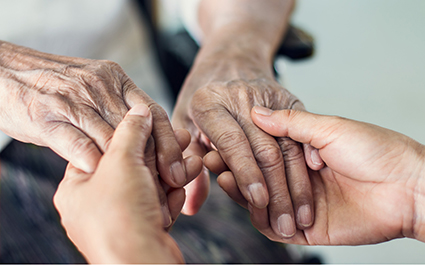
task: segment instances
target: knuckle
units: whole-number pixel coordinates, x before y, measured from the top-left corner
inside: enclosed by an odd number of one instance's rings
[[[158,104],[154,102],[152,102],[152,103],[148,105],[149,109],[150,109],[154,119],[156,121],[165,122],[163,121],[169,122],[169,118],[168,115],[164,109]]]
[[[283,208],[284,211],[282,212],[287,212],[285,213],[292,211],[292,207],[293,207],[288,193],[286,189],[286,192],[281,191],[277,192],[274,192],[269,195],[270,206],[278,206],[280,210],[281,209]]]
[[[260,167],[261,168],[269,168],[278,166],[279,164],[283,162],[282,152],[278,146],[271,144],[264,144],[266,145],[261,145],[254,153]]]
[[[289,162],[301,159],[303,159],[303,153],[300,145],[297,143],[288,138],[285,137],[277,139],[280,146],[282,153],[285,162]]]
[[[85,154],[90,152],[91,149],[95,148],[95,146],[93,142],[90,139],[86,138],[78,138],[78,139],[74,141],[70,147],[70,153],[71,157],[76,158],[78,158]]]
[[[224,152],[233,152],[238,149],[238,147],[242,145],[246,142],[246,135],[240,132],[229,131],[225,130],[218,136],[216,140],[216,144],[215,144],[218,149]]]
[[[193,112],[196,113],[202,113],[206,110],[212,109],[215,105],[216,104],[216,100],[221,97],[221,93],[215,89],[211,89],[208,85],[207,87],[203,87],[197,90],[194,94],[190,102],[190,106]]]

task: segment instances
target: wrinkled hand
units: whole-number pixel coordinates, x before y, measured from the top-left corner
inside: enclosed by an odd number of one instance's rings
[[[147,104],[151,110],[154,123],[152,133],[155,144],[157,167],[161,178],[169,185],[173,187],[181,187],[186,181],[186,173],[180,148],[177,142],[165,111],[145,93],[135,85],[118,64],[108,61],[101,61],[53,55],[40,52],[0,41],[0,129],[12,137],[21,141],[49,147],[77,167],[87,172],[93,172],[101,156],[107,149],[115,128],[130,108],[136,104],[141,103]]]
[[[256,214],[256,208],[251,215],[254,226],[271,239],[282,242],[313,245],[352,245],[377,243],[400,237],[410,237],[425,241],[423,221],[425,203],[423,196],[425,189],[424,181],[425,163],[425,147],[417,142],[401,134],[377,126],[336,117],[331,117],[290,110],[274,111],[256,107],[251,112],[254,123],[266,132],[276,137],[289,137],[293,140],[312,145],[326,164],[320,171],[309,170],[311,182],[313,187],[315,204],[315,224],[310,228],[300,231],[290,240],[283,240],[275,235],[267,220]],[[237,193],[237,186],[228,186],[228,192]]]
[[[216,71],[203,66],[192,72],[185,84],[184,90],[193,87],[198,87],[191,97],[183,91],[175,108],[173,118],[173,125],[177,128],[181,127],[189,130],[192,136],[192,141],[187,150],[189,154],[195,154],[202,156],[208,151],[215,149],[219,152],[213,152],[204,157],[204,163],[212,171],[220,175],[218,179],[219,184],[226,190],[228,176],[234,176],[240,194],[229,194],[236,201],[251,210],[255,208],[255,218],[263,218],[269,221],[276,236],[282,239],[294,236],[297,227],[303,229],[312,225],[313,221],[313,200],[310,182],[301,145],[285,137],[275,138],[267,134],[254,125],[250,116],[251,107],[258,105],[265,106],[274,109],[284,109],[289,108],[304,109],[301,102],[271,78],[267,77],[262,78],[226,79],[229,70],[226,68]],[[194,182],[192,190],[188,190],[188,196],[185,207],[186,213],[195,213],[199,204],[199,200],[191,200],[191,192],[199,192],[199,186],[195,186],[203,179],[198,177]],[[196,76],[208,75],[208,71],[224,80],[200,83]],[[206,185],[201,182],[201,187]]]
[[[155,179],[146,163],[146,146],[152,130],[152,116],[146,105],[141,104],[134,106],[116,129],[109,148],[101,159],[96,171],[92,174],[83,172],[70,164],[62,181],[54,197],[54,202],[61,217],[62,223],[71,239],[91,263],[178,263],[183,262],[181,254],[175,242],[163,228],[163,223],[158,194],[155,185]],[[185,199],[184,188],[171,189],[167,188],[166,192],[170,210],[174,218],[178,215]],[[188,169],[188,180],[193,179],[199,172],[202,166],[202,162],[198,156],[184,160]],[[189,135],[179,138],[184,149],[189,141]]]

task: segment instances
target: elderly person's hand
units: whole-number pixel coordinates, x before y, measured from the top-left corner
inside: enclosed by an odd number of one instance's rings
[[[276,235],[282,239],[292,237],[298,228],[303,229],[312,226],[314,213],[312,192],[302,146],[286,138],[274,138],[257,128],[251,120],[250,111],[253,106],[260,105],[275,109],[295,108],[300,109],[304,108],[301,102],[275,81],[272,68],[274,53],[286,27],[293,1],[219,0],[204,0],[200,3],[198,16],[203,35],[201,49],[180,93],[173,115],[172,121],[175,128],[185,128],[192,134],[192,141],[186,153],[204,156],[208,151],[217,150],[204,158],[204,163],[209,169],[218,174],[233,174],[243,199],[239,202],[246,207],[261,209],[262,218],[268,219]],[[193,214],[198,210],[204,198],[203,193],[208,187],[208,178],[204,173],[188,186],[188,196],[183,213]]]
[[[183,262],[181,254],[175,242],[163,228],[164,224],[162,218],[158,194],[155,184],[155,179],[146,163],[149,158],[146,153],[146,146],[152,130],[152,116],[147,106],[143,104],[138,104],[129,111],[127,115],[116,129],[109,148],[102,157],[96,170],[93,174],[83,172],[70,164],[62,181],[54,197],[54,202],[61,217],[62,223],[70,238],[91,263],[178,263]],[[170,210],[174,220],[180,212],[185,198],[184,188],[173,188],[165,187]],[[202,164],[200,157],[189,157],[184,161],[188,169],[188,181],[194,178],[201,170]],[[179,142],[183,149],[188,145],[190,137],[185,133],[180,133]]]
[[[312,145],[325,163],[324,167],[317,171],[309,170],[314,193],[315,207],[315,223],[311,228],[300,231],[290,240],[282,240],[275,236],[266,219],[258,219],[256,213],[262,209],[254,209],[251,216],[254,226],[271,239],[282,242],[313,245],[353,245],[377,243],[401,237],[409,237],[425,241],[425,228],[424,224],[425,208],[425,147],[407,136],[371,124],[335,117],[311,114],[306,112],[290,110],[275,111],[259,107],[253,107],[252,116],[254,123],[266,132],[276,137],[289,137],[293,140]],[[228,178],[225,190],[237,197],[238,189],[234,180]]]
[[[109,61],[102,61],[68,57],[48,54],[0,41],[0,129],[11,137],[21,141],[49,147],[69,161],[76,167],[87,172],[93,172],[101,156],[107,149],[115,128],[130,108],[138,103],[145,103],[151,108],[154,123],[152,133],[156,155],[156,166],[154,170],[158,170],[162,180],[171,187],[181,187],[186,181],[187,177],[180,146],[177,142],[166,112],[145,93],[132,82],[119,65]]]

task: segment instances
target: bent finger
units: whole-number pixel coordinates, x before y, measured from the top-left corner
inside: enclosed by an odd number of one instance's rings
[[[237,203],[243,207],[246,208],[248,207],[248,201],[244,198],[239,189],[236,182],[235,178],[232,173],[231,171],[226,171],[221,174],[217,177],[217,182],[221,188],[225,191],[227,195]]]
[[[94,172],[99,162],[102,155],[101,152],[91,138],[90,138],[80,130],[71,124],[62,122],[55,126],[46,138],[48,139],[48,146],[54,151],[65,159],[71,162],[76,167],[88,173]]]
[[[318,149],[315,148],[309,144],[303,144],[305,159],[306,162],[310,169],[317,171],[323,168],[325,164],[320,155]]]
[[[213,150],[208,153],[204,156],[203,161],[206,167],[212,172],[217,175],[221,174],[225,171],[229,171],[229,169],[221,157],[218,151]]]
[[[164,109],[152,100],[145,92],[133,85],[125,89],[125,98],[127,103],[131,106],[136,103],[140,103],[141,102],[149,104],[153,119],[153,125],[152,134],[155,140],[155,143],[157,155],[157,167],[162,179],[169,185],[173,187],[182,187],[186,181],[186,169],[183,162],[182,149],[177,141],[169,120],[168,116]]]
[[[186,200],[184,205],[182,211],[185,215],[193,215],[198,212],[208,196],[210,187],[209,172],[206,168],[202,166],[200,172],[193,181],[184,187],[186,191]],[[189,145],[183,154],[185,158],[193,156],[198,157],[202,157],[206,154],[205,146],[202,145],[197,138],[192,136],[191,141]]]

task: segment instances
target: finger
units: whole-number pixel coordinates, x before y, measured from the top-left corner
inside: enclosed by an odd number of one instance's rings
[[[262,172],[268,188],[270,199],[268,207],[268,215],[270,219],[270,224],[276,234],[280,235],[286,238],[290,238],[295,234],[296,230],[293,203],[293,199],[290,194],[287,175],[285,170],[287,161],[284,158],[281,148],[276,141],[276,139],[265,133],[253,124],[251,120],[243,121],[241,123],[246,134],[259,167]],[[254,204],[254,208],[258,208]]]
[[[179,145],[181,150],[185,150],[187,148],[190,143],[191,137],[190,133],[187,130],[183,129],[176,129],[174,132],[174,134]]]
[[[209,193],[210,185],[209,174],[208,170],[203,166],[199,174],[192,182],[185,186],[186,194],[186,200],[184,205],[182,211],[185,215],[193,215],[197,213],[207,198]],[[199,142],[197,138],[192,137],[191,142],[188,147],[184,152],[184,157],[188,157],[192,156],[203,157],[206,152],[204,146]]]
[[[49,140],[48,145],[51,149],[70,162],[76,167],[88,173],[94,172],[102,155],[96,144],[85,134],[82,131],[70,124],[61,122],[57,124],[55,128],[45,137]]]
[[[178,188],[176,189],[172,189],[167,195],[168,206],[170,210],[172,221],[172,225],[176,221],[179,215],[184,204],[186,195],[185,194],[185,190],[182,188]]]
[[[277,235],[270,225],[269,220],[266,209],[260,209],[256,208],[249,204],[248,203],[248,208],[250,215],[251,221],[254,227],[271,240],[273,241],[285,243],[290,244],[298,244],[303,245],[307,244],[306,238],[301,230],[297,230],[297,232],[292,237],[288,238],[282,237],[279,235]]]
[[[204,166],[201,172],[194,180],[184,187],[186,194],[187,198],[183,207],[182,213],[186,215],[193,215],[197,213],[200,209],[203,204],[206,200],[208,196],[210,187],[209,172]]]
[[[217,148],[221,156],[235,176],[237,180],[238,186],[247,201],[259,208],[263,208],[267,206],[269,202],[269,196],[265,181],[262,173],[256,162],[249,142],[244,132],[236,120],[231,116],[229,112],[221,107],[214,106],[214,111],[194,111],[194,116],[195,122]]]
[[[330,131],[326,132],[326,128],[332,128],[335,124],[332,119],[334,117],[329,117],[310,113],[302,111],[290,110],[284,110],[274,111],[256,105],[251,112],[251,117],[256,125],[266,132],[274,136],[284,137],[288,137],[298,142],[306,144],[310,144],[315,148],[320,149],[322,148],[334,140]]]
[[[320,155],[318,149],[317,149],[313,147],[309,144],[303,144],[305,159],[305,160],[307,164],[312,170],[316,170],[317,171],[323,168],[325,164]]]
[[[144,154],[148,140],[151,135],[152,127],[152,115],[146,104],[138,104],[131,109],[116,129],[109,148],[111,153],[115,153],[126,154],[130,160],[137,164],[144,163],[145,158]]]
[[[220,152],[213,150],[215,151],[210,151],[209,153],[204,156],[203,161],[206,167],[211,171],[217,175],[219,175],[225,171],[229,171],[229,169],[221,157],[219,153]]]
[[[77,116],[79,117],[70,117],[70,121],[74,126],[79,128],[95,142],[101,152],[104,153],[107,149],[113,136],[115,127],[111,126],[111,124],[107,122],[104,118],[99,115],[99,113],[90,108],[83,114]],[[121,121],[124,116],[124,114],[121,118]]]
[[[289,188],[290,194],[295,212],[297,227],[300,229],[304,229],[312,225],[314,218],[313,210],[314,211],[312,188],[305,163],[304,154],[301,148],[301,146],[290,139],[285,137],[277,138],[285,163],[286,182]],[[266,115],[271,112],[269,110],[262,107],[256,107],[252,110],[257,111],[265,110]],[[289,219],[281,215],[281,217],[279,217],[282,222]],[[281,224],[281,228],[289,228],[288,224]],[[291,231],[295,233],[295,229]],[[273,219],[272,221],[272,228],[273,226]]]
[[[152,136],[150,136],[147,143],[145,150],[145,165],[149,168],[152,177],[155,183],[156,188],[158,192],[159,201],[161,206],[161,210],[162,214],[164,227],[167,227],[171,225],[172,221],[171,215],[169,210],[167,198],[166,194],[163,188],[163,184],[161,183],[160,178],[158,172],[156,168],[156,160],[155,143]]]
[[[300,229],[304,229],[309,227],[313,224],[314,216],[313,194],[309,176],[307,170],[301,145],[286,137],[282,137],[277,139],[282,152],[285,163],[285,167],[286,177],[295,213],[297,227]]]
[[[226,192],[228,196],[240,205],[245,208],[247,208],[248,204],[247,200],[244,198],[239,189],[236,182],[235,178],[232,173],[231,171],[226,171],[221,174],[217,177],[217,182],[222,189]]]
[[[164,109],[147,96],[144,92],[133,84],[132,84],[127,88],[125,90],[125,98],[128,104],[131,106],[136,103],[143,102],[149,102],[149,107],[151,111],[153,119],[153,125],[152,134],[155,140],[155,143],[157,155],[157,167],[162,179],[169,185],[173,187],[182,187],[186,181],[186,170],[183,161],[182,151],[176,139],[167,114]]]

